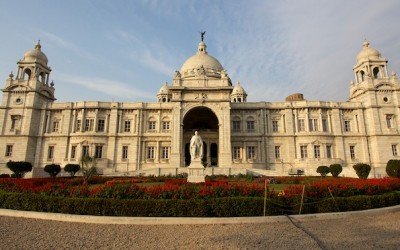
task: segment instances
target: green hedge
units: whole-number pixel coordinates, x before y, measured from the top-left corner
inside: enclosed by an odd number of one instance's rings
[[[52,197],[38,194],[20,193],[11,193],[0,191],[0,208],[19,210],[74,214],[108,216],[130,216],[135,217],[139,216],[148,217],[227,217],[254,216],[263,216],[264,201],[262,197],[232,197],[212,199],[198,199],[180,200],[164,199],[145,200],[123,199],[83,198],[72,198]],[[309,213],[324,213],[329,212],[361,210],[382,207],[391,206],[400,204],[400,192],[393,192],[382,195],[368,196],[341,197],[322,200],[317,203],[305,204],[302,209],[302,214]],[[299,204],[295,208],[282,206],[271,200],[267,200],[266,215],[298,214],[299,210]]]

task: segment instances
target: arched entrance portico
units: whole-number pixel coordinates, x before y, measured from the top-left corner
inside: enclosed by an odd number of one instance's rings
[[[189,166],[191,161],[189,150],[189,142],[195,131],[198,131],[203,140],[203,156],[202,161],[206,163],[208,167],[209,166],[218,166],[218,156],[219,134],[219,125],[218,119],[214,112],[209,108],[205,107],[196,107],[188,111],[183,120],[183,144],[182,152],[185,152],[184,157],[184,165]]]

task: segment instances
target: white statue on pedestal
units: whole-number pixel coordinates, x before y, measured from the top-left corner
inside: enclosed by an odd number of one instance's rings
[[[195,133],[192,137],[190,141],[190,151],[191,159],[192,161],[199,158],[200,160],[203,156],[203,141],[200,135],[199,136],[197,131],[195,131]]]
[[[192,137],[190,141],[190,147],[191,163],[189,167],[188,168],[188,176],[187,181],[193,183],[198,183],[205,182],[205,178],[204,167],[201,162],[201,160],[203,156],[203,141],[201,137],[196,130],[195,133]]]

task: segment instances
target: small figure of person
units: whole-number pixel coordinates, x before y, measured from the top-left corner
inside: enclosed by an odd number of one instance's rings
[[[199,158],[201,159],[203,155],[203,142],[201,136],[197,134],[199,133],[196,130],[195,133],[192,137],[190,141],[190,151],[191,159],[193,160]]]

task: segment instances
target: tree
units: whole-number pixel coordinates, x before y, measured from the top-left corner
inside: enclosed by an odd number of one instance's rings
[[[339,175],[342,171],[342,166],[339,164],[331,164],[329,167],[330,173],[331,173],[333,177],[338,177]]]
[[[55,178],[61,171],[61,169],[60,165],[56,164],[49,164],[44,167],[44,171],[48,173],[51,177]]]
[[[16,178],[21,178],[28,172],[32,171],[32,165],[30,162],[18,161],[16,162],[12,161],[8,161],[6,165],[14,174]]]
[[[367,179],[369,174],[371,170],[371,166],[367,164],[362,163],[357,163],[359,164],[355,164],[353,167],[356,172],[357,176],[361,179]]]
[[[328,166],[319,166],[317,169],[317,174],[318,172],[321,176],[322,177],[326,177],[326,175],[330,173],[330,170]]]
[[[86,184],[89,179],[93,176],[97,174],[97,171],[95,166],[96,164],[96,157],[94,156],[92,157],[86,154],[87,155],[82,156],[81,161],[81,167],[80,169],[83,175],[84,179],[83,185],[84,184]]]
[[[69,173],[72,176],[70,177],[74,177],[74,176],[80,169],[81,168],[79,164],[67,164],[66,166],[65,164],[64,171]]]
[[[389,160],[386,167],[386,171],[387,175],[391,177],[395,177],[400,178],[400,160],[396,160],[392,159],[393,160]]]

